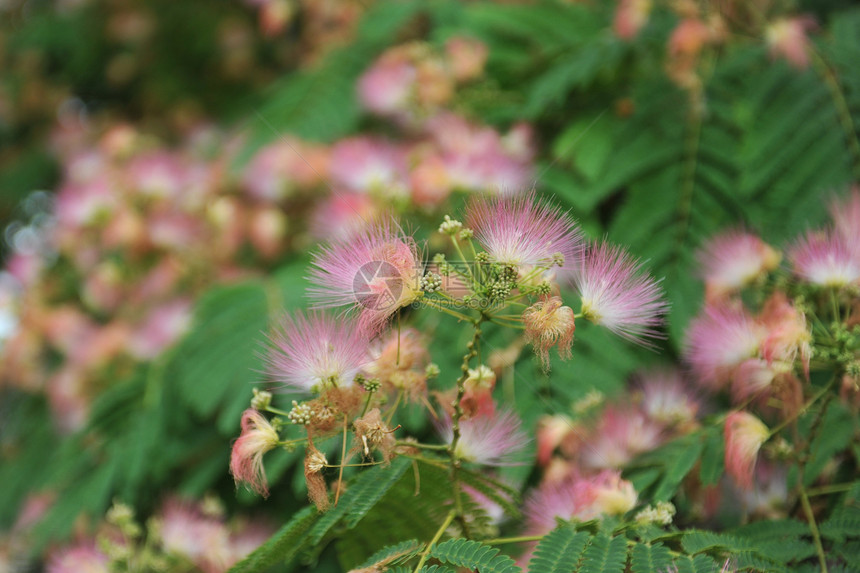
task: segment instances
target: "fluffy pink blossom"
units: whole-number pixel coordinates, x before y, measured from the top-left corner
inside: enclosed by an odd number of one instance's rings
[[[647,372],[638,377],[638,384],[642,393],[641,408],[648,418],[657,422],[668,425],[686,424],[694,421],[698,412],[700,404],[688,391],[688,386],[677,369],[661,369]]]
[[[856,250],[837,233],[829,232],[809,232],[792,246],[787,254],[796,275],[812,284],[828,287],[843,287],[857,282],[860,278],[860,253]]]
[[[759,322],[767,329],[767,334],[761,345],[761,356],[770,364],[781,362],[790,367],[799,357],[805,375],[809,377],[809,366],[812,352],[811,347],[812,338],[808,328],[805,315],[792,305],[784,293],[777,291],[768,298],[759,316]]]
[[[601,242],[590,246],[573,277],[574,285],[582,300],[582,314],[589,320],[610,330],[616,334],[634,342],[648,346],[647,338],[664,338],[657,328],[661,324],[669,305],[663,300],[659,282],[642,272],[642,264],[622,248]]]
[[[359,192],[371,192],[384,197],[403,197],[408,193],[406,160],[403,152],[392,144],[382,140],[365,137],[355,137],[339,141],[331,150],[330,176],[336,188],[342,188]]]
[[[450,38],[445,45],[445,49],[451,71],[455,79],[459,82],[467,81],[481,76],[488,56],[488,50],[485,44],[475,39],[457,36]]]
[[[45,569],[46,573],[110,573],[109,560],[107,556],[95,547],[94,543],[90,542],[69,547],[51,556]]]
[[[315,285],[308,289],[309,296],[315,300],[317,307],[350,307],[358,313],[361,330],[370,335],[378,333],[399,308],[409,305],[421,295],[420,279],[424,271],[420,255],[413,238],[406,236],[392,220],[384,219],[369,224],[366,228],[343,239],[336,239],[316,253],[313,258],[314,268],[309,276]]]
[[[274,379],[294,389],[305,391],[322,391],[327,385],[338,386],[351,385],[354,377],[368,360],[367,349],[368,343],[352,320],[339,319],[319,312],[307,314],[285,315],[271,337],[271,347],[268,356],[268,370]]]
[[[279,201],[295,193],[300,189],[308,188],[321,184],[327,173],[329,161],[328,152],[325,148],[306,143],[294,138],[283,138],[260,149],[247,166],[242,177],[242,185],[249,194],[256,199],[264,201]]]
[[[221,520],[205,513],[197,505],[175,499],[166,500],[161,513],[161,526],[159,530],[162,546],[168,554],[181,556],[189,560],[204,573],[221,573],[227,570],[230,564],[231,556],[228,530]]]
[[[782,57],[795,67],[799,69],[806,69],[809,64],[809,40],[806,33],[817,26],[814,19],[810,15],[791,18],[783,18],[770,23],[765,30],[765,37],[772,57]]]
[[[715,390],[731,380],[734,370],[747,359],[756,357],[766,332],[744,309],[720,305],[718,306],[706,306],[701,314],[692,321],[687,331],[684,355],[697,381],[705,387]]]
[[[616,8],[613,24],[613,28],[616,35],[620,38],[626,40],[633,39],[647,22],[649,17],[652,5],[652,0],[620,0]]]
[[[279,442],[279,436],[267,419],[259,411],[252,409],[246,409],[241,418],[241,433],[239,438],[234,442],[231,455],[230,470],[236,482],[245,482],[255,491],[268,497],[268,484],[263,465],[262,459],[265,453],[278,446]]]
[[[735,411],[727,417],[724,428],[725,446],[725,464],[727,473],[731,476],[740,487],[747,490],[752,488],[755,464],[758,452],[762,445],[769,437],[769,430],[758,418],[744,411]]]
[[[362,193],[342,191],[335,192],[329,197],[317,205],[310,222],[310,232],[316,239],[344,239],[358,232],[376,218],[377,210],[371,198]]]
[[[131,333],[129,343],[129,350],[132,355],[142,360],[152,360],[160,354],[186,332],[191,322],[191,302],[186,299],[178,299],[159,306],[151,310],[144,322]]]
[[[604,471],[590,477],[573,474],[566,481],[544,484],[527,498],[525,505],[525,513],[527,521],[527,532],[531,535],[542,535],[556,528],[556,519],[585,521],[601,515],[619,515],[627,512],[636,505],[637,495],[630,482],[620,478],[620,472]]]
[[[539,465],[546,466],[552,458],[554,452],[562,443],[565,437],[571,432],[575,431],[575,427],[573,422],[569,417],[562,415],[555,415],[551,416],[545,416],[539,420],[536,436],[537,444],[537,461]]]
[[[528,443],[529,439],[521,430],[521,424],[516,414],[510,411],[497,411],[491,415],[481,415],[459,421],[461,435],[455,450],[457,457],[464,461],[493,466],[511,465],[516,457]],[[453,438],[453,430],[450,419],[446,419],[441,422],[440,432],[449,444]]]
[[[494,261],[505,264],[534,266],[538,265],[551,266],[555,254],[559,253],[564,257],[565,265],[574,265],[580,259],[583,249],[582,232],[578,225],[569,214],[537,198],[533,192],[521,196],[505,197],[482,197],[474,199],[467,205],[466,224],[475,231],[475,237]]]
[[[604,411],[592,438],[587,443],[582,454],[582,462],[585,467],[596,469],[620,469],[638,454],[655,449],[664,440],[661,425],[649,419],[640,411],[629,407],[621,408],[608,407]]]
[[[699,254],[699,261],[706,288],[706,300],[717,300],[729,294],[733,294],[759,277],[777,267],[781,259],[781,255],[755,235],[736,229],[727,231],[709,240]]]
[[[855,186],[847,197],[831,201],[829,210],[833,221],[836,232],[849,247],[855,252],[860,251],[860,186]]]
[[[358,90],[359,100],[366,109],[374,113],[385,116],[396,116],[408,112],[414,93],[417,71],[414,67],[400,52],[385,54],[378,60],[358,79]]]

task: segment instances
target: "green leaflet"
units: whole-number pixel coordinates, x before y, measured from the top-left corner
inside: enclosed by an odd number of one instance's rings
[[[563,526],[547,534],[539,543],[532,558],[529,563],[529,573],[566,573],[573,570],[578,563],[587,544],[590,536],[587,532],[577,532],[573,527]]]
[[[513,558],[503,555],[499,555],[499,549],[490,547],[479,542],[463,539],[453,539],[435,546],[431,549],[430,556],[439,560],[456,566],[476,570],[480,573],[520,573],[520,569],[514,564]]]

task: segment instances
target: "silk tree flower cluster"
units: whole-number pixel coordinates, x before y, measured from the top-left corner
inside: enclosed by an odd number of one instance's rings
[[[735,409],[724,419],[725,467],[739,488],[752,493],[774,487],[783,494],[783,506],[790,496],[784,485],[787,468],[802,461],[811,439],[796,432],[798,419],[810,412],[818,412],[836,397],[844,407],[856,412],[860,369],[860,330],[857,326],[858,290],[860,283],[860,191],[854,189],[847,197],[831,202],[829,226],[807,232],[789,243],[783,254],[747,230],[732,229],[712,239],[699,254],[707,294],[705,306],[687,329],[684,355],[692,377],[704,393],[729,393]],[[769,454],[760,460],[763,447]]]
[[[469,493],[460,486],[456,471],[462,466],[499,466],[523,462],[520,452],[528,441],[515,412],[499,405],[494,395],[497,373],[484,362],[481,346],[484,329],[503,330],[532,345],[538,360],[548,369],[551,346],[565,359],[570,357],[576,318],[586,319],[643,344],[660,335],[656,329],[665,310],[658,285],[627,252],[603,242],[588,244],[573,217],[532,193],[517,196],[478,196],[467,203],[464,222],[446,215],[437,232],[451,243],[448,252],[435,254],[428,265],[417,242],[391,219],[378,219],[319,248],[312,260],[308,291],[313,310],[292,313],[281,320],[269,338],[268,371],[273,389],[288,391],[293,398],[291,409],[276,407],[272,393],[256,391],[250,408],[242,415],[242,430],[233,447],[230,468],[235,480],[266,496],[271,489],[262,461],[267,451],[305,445],[305,476],[310,499],[323,511],[338,500],[344,467],[388,464],[394,456],[432,455],[451,462],[454,507],[462,508],[460,496]],[[600,515],[625,513],[636,504],[636,492],[616,471],[624,460],[666,438],[671,429],[693,421],[696,403],[684,401],[673,387],[651,389],[646,401],[650,418],[619,412],[601,427],[603,456],[615,461],[605,465],[583,454],[582,470],[554,480],[552,488],[572,487],[576,511],[557,515],[565,519],[589,519]],[[403,325],[414,309],[439,313],[473,331],[455,384],[444,385],[439,367],[430,362],[426,336],[410,325]],[[421,443],[405,435],[398,422],[407,402],[428,410],[442,443]],[[562,302],[572,288],[582,294],[579,314]],[[340,441],[340,460],[329,460],[331,440]],[[457,518],[464,528],[469,520],[460,508]]]
[[[259,546],[273,534],[274,528],[264,521],[238,516],[229,520],[225,518],[224,509],[215,497],[207,497],[200,501],[191,501],[169,496],[145,524],[141,523],[130,506],[115,502],[95,529],[95,534],[79,535],[65,544],[52,547],[46,555],[44,569],[48,573],[107,573],[126,570],[163,571],[195,570],[205,573],[223,573]],[[53,502],[52,495],[41,494],[27,500],[16,523],[8,535],[8,553],[0,563],[8,563],[12,571],[28,567],[31,531]]]
[[[259,149],[239,170],[235,169],[243,138],[202,125],[189,131],[179,146],[169,147],[126,124],[112,125],[102,132],[84,122],[64,121],[54,134],[54,148],[63,165],[63,179],[53,202],[45,193],[30,197],[29,219],[10,229],[13,251],[0,284],[4,328],[0,329],[0,370],[14,387],[47,394],[60,430],[72,432],[85,424],[91,400],[110,384],[111,373],[128,371],[136,362],[153,360],[187,331],[191,318],[191,300],[209,286],[255,276],[314,239],[342,238],[391,208],[406,212],[439,208],[455,190],[469,193],[519,188],[529,181],[533,151],[529,126],[515,125],[506,136],[437,107],[395,140],[369,135],[351,136],[326,147],[287,136]],[[483,47],[471,40],[454,38],[448,43],[444,68],[461,79],[481,74]],[[412,255],[397,264],[417,266],[417,255]],[[74,278],[60,283],[52,279],[62,273]],[[60,356],[49,366],[42,356]]]

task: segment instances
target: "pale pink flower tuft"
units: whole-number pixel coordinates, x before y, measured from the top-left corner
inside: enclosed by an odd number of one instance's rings
[[[583,249],[582,231],[570,215],[562,210],[536,198],[534,192],[518,196],[483,197],[472,200],[467,209],[466,224],[475,231],[475,237],[495,262],[513,265],[551,265],[555,253],[561,253],[568,268],[576,264],[581,257]]]
[[[259,412],[253,409],[246,409],[241,418],[241,436],[234,442],[231,455],[230,470],[236,482],[245,482],[255,491],[268,497],[268,486],[262,460],[265,453],[278,446],[280,440],[278,434],[266,418]]]
[[[328,386],[351,386],[354,377],[368,360],[368,342],[352,320],[333,317],[320,312],[312,312],[308,314],[285,315],[275,332],[270,336],[271,346],[268,356],[268,371],[275,380],[297,390],[315,392],[321,391]]]
[[[851,191],[850,195],[846,198],[833,200],[830,205],[830,212],[836,232],[854,252],[860,251],[860,186],[855,186]]]
[[[446,43],[445,48],[451,70],[455,79],[461,83],[481,76],[488,56],[488,47],[478,40],[460,36],[450,38]]]
[[[685,357],[690,366],[697,381],[706,388],[716,390],[732,379],[735,369],[748,358],[756,357],[766,332],[744,309],[725,306],[706,306],[701,314],[692,321],[686,333]]]
[[[366,194],[354,192],[336,192],[316,206],[310,224],[310,231],[315,238],[323,240],[344,239],[358,232],[375,219],[377,211],[372,199]]]
[[[641,375],[637,381],[642,393],[641,407],[648,418],[657,422],[668,425],[686,424],[694,421],[698,412],[700,404],[688,391],[688,386],[677,369],[663,369],[650,371]]]
[[[582,300],[582,314],[591,322],[603,326],[621,337],[646,346],[653,345],[645,338],[661,338],[665,337],[656,329],[663,323],[663,317],[669,306],[663,299],[659,282],[642,272],[642,264],[622,248],[601,242],[590,246],[573,278],[574,285]]]
[[[516,455],[520,453],[530,440],[521,430],[521,423],[516,414],[510,411],[497,411],[491,415],[481,415],[463,420],[459,423],[461,435],[456,447],[455,453],[460,460],[485,465],[501,466],[514,464]],[[440,432],[449,444],[454,437],[451,419],[444,419],[441,423]]]
[[[860,254],[856,251],[838,234],[831,232],[809,232],[804,237],[797,241],[789,251],[789,258],[797,275],[812,284],[828,287],[843,287],[857,282],[860,278]]]
[[[358,313],[360,330],[369,335],[377,334],[398,309],[412,303],[421,295],[420,284],[423,267],[420,254],[413,238],[406,235],[389,218],[371,223],[363,230],[343,239],[336,239],[315,254],[310,279],[316,285],[308,289],[309,296],[315,299],[317,308],[349,306]]]
[[[806,32],[816,27],[816,22],[810,15],[791,18],[785,18],[777,20],[768,25],[765,31],[765,37],[772,57],[783,57],[794,67],[802,70],[807,68],[809,64],[809,40]]]
[[[198,505],[175,499],[166,500],[161,513],[160,537],[162,546],[168,554],[182,556],[188,559],[204,573],[218,573],[228,569],[231,561],[230,538],[227,528],[218,517],[205,514]]]
[[[758,453],[762,445],[769,437],[768,428],[758,418],[744,411],[737,411],[729,415],[726,420],[724,429],[725,445],[725,464],[727,472],[742,489],[752,489],[755,464]]]
[[[384,54],[358,79],[358,93],[361,104],[368,110],[379,115],[396,117],[407,114],[414,96],[417,73],[415,67],[409,60],[402,51],[392,51]]]
[[[638,454],[655,449],[664,439],[662,426],[648,418],[640,411],[629,407],[621,408],[610,407],[604,410],[596,432],[582,453],[582,462],[585,467],[596,469],[617,469],[623,467]]]
[[[701,272],[705,282],[707,300],[718,300],[726,295],[735,293],[767,272],[776,269],[782,256],[754,234],[735,229],[723,233],[711,239],[699,253]]]
[[[53,555],[50,559],[45,569],[46,573],[110,573],[109,558],[96,548],[92,542],[87,544],[81,544],[67,548]]]
[[[620,38],[626,40],[633,39],[647,22],[649,17],[652,6],[651,0],[620,0],[616,8],[613,24],[613,28],[616,35]]]
[[[804,373],[808,379],[812,351],[811,346],[812,336],[808,329],[805,315],[792,305],[784,293],[777,291],[772,294],[765,303],[758,320],[767,330],[767,334],[761,346],[762,357],[771,365],[775,362],[783,363],[786,367],[790,368],[799,356]]]
[[[408,195],[406,158],[402,150],[383,140],[364,137],[356,137],[342,140],[333,146],[331,153],[330,176],[336,186],[358,192],[371,192],[386,197],[404,197]]]

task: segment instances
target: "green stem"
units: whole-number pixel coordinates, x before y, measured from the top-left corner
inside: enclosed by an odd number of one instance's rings
[[[469,277],[474,285],[475,279],[471,266],[460,248],[459,243],[455,236],[451,234],[451,240],[454,247],[461,261],[467,267]]]
[[[424,444],[416,442],[402,441],[395,442],[395,446],[413,447],[421,449],[432,450],[442,450],[447,451],[449,445],[443,444]]]
[[[456,512],[452,509],[448,514],[440,527],[435,534],[432,540],[428,544],[423,552],[419,561],[414,571],[416,573],[421,570],[421,569],[427,560],[432,547],[436,544],[444,533],[445,530],[449,527],[455,516]]]
[[[480,327],[481,320],[474,321],[474,332],[472,340],[467,345],[468,352],[464,354],[461,369],[461,374],[456,383],[457,393],[453,406],[454,412],[452,419],[452,439],[448,449],[451,465],[451,476],[453,487],[453,494],[456,514],[463,530],[464,537],[469,538],[468,527],[465,518],[461,497],[461,490],[459,478],[460,461],[456,453],[458,444],[461,437],[460,420],[464,414],[461,403],[465,393],[465,382],[468,377],[470,360],[477,355],[476,347],[479,342],[482,331]]]
[[[395,402],[391,408],[388,414],[386,421],[386,426],[390,426],[397,408],[398,407],[403,396],[403,391],[401,388],[398,392]]]
[[[801,482],[800,487],[800,500],[811,531],[818,558],[822,573],[828,573],[826,558],[818,527],[806,491]]]
[[[783,429],[802,415],[805,414],[808,409],[829,391],[836,381],[835,375],[830,381],[803,406],[798,411],[771,430],[768,437],[768,440],[775,436]]]
[[[856,482],[846,483],[828,485],[810,489],[806,491],[808,497],[812,497],[821,495],[825,495],[844,492],[849,490],[854,486]]]
[[[424,297],[420,302],[430,307],[435,309],[446,313],[460,320],[469,321],[473,321],[474,319],[468,316],[458,312],[452,310],[437,303],[431,299]]]
[[[289,413],[287,412],[271,406],[267,406],[264,410],[268,412],[279,416],[288,417]]]
[[[497,538],[486,540],[481,540],[481,544],[482,543],[489,545],[498,545],[505,544],[526,542],[537,541],[543,539],[544,535],[534,535],[530,536],[525,536],[502,538]]]

